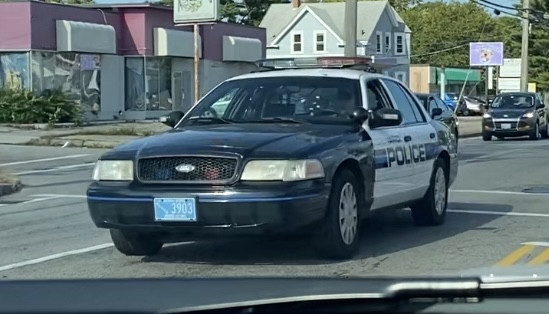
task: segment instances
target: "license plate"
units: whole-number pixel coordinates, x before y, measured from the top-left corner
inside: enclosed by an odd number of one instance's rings
[[[155,198],[154,203],[155,221],[189,222],[197,222],[196,198]]]
[[[505,124],[501,124],[501,128],[504,129],[511,129],[511,124],[507,124],[509,123]]]

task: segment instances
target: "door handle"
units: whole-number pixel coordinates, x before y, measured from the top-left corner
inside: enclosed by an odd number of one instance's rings
[[[404,141],[407,142],[411,141],[412,139],[412,137],[407,135],[407,136],[404,137]]]
[[[435,138],[435,133],[430,133],[430,138],[433,139]]]

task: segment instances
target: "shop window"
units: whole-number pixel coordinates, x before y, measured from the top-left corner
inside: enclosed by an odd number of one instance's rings
[[[147,110],[172,110],[173,106],[172,95],[171,97],[172,85],[171,74],[172,62],[171,58],[160,57],[155,57],[153,58],[147,58],[145,62],[146,64],[146,86]]]
[[[145,83],[144,62],[144,58],[137,57],[133,58],[125,58],[125,110],[141,111],[145,111]]]
[[[0,53],[0,89],[26,89],[30,88],[29,71],[29,53]]]

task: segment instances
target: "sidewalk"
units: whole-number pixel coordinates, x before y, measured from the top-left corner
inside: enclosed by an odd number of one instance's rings
[[[106,124],[78,127],[62,127],[51,129],[40,128],[44,125],[36,125],[12,126],[0,125],[0,144],[25,145],[40,145],[70,147],[111,148],[131,140],[164,132],[170,129],[170,128],[157,121],[131,122],[119,122]],[[480,136],[481,126],[480,121],[482,117],[459,117],[460,124],[459,127],[460,137],[469,137]]]

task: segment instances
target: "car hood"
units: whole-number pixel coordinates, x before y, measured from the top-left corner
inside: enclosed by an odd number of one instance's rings
[[[295,157],[312,153],[315,149],[329,145],[337,146],[342,142],[339,138],[351,130],[350,126],[313,125],[308,124],[232,124],[222,125],[194,126],[171,130],[165,133],[132,141],[117,147],[105,154],[102,158],[117,158],[128,159],[167,155],[202,154],[235,154],[247,157]]]
[[[531,108],[509,109],[490,109],[490,114],[495,118],[518,118],[524,114],[528,112],[532,112],[534,109],[533,107]]]

